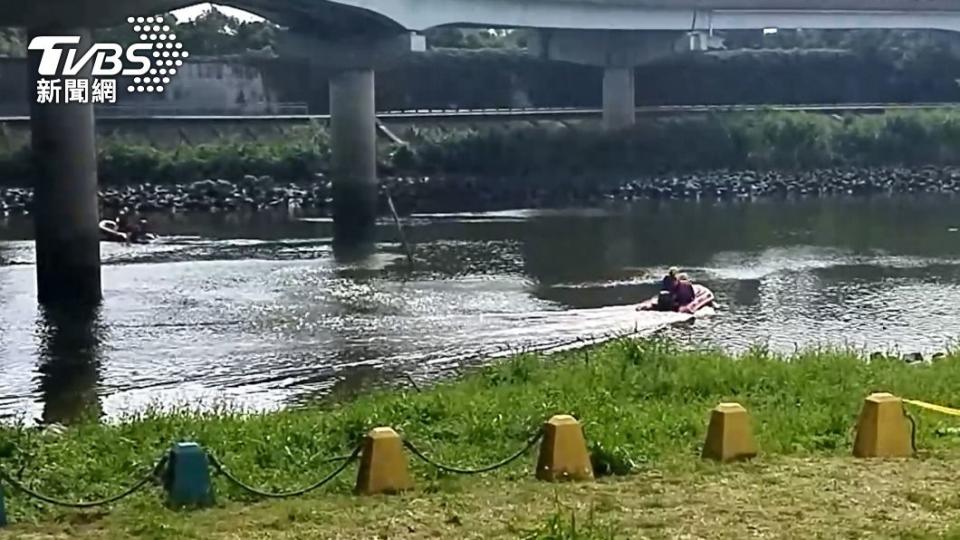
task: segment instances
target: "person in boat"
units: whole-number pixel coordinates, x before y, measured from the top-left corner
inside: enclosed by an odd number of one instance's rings
[[[672,267],[668,270],[668,274],[663,278],[661,285],[661,291],[666,291],[671,293],[675,293],[678,282],[678,276],[677,278],[678,271],[678,267]]]
[[[131,227],[128,233],[128,242],[141,242],[149,239],[151,235],[148,230],[148,223],[145,218],[141,218],[135,226]]]
[[[668,274],[663,279],[661,283],[661,289],[658,298],[657,305],[657,309],[663,311],[670,311],[675,310],[677,305],[676,296],[677,288],[679,281],[677,277],[678,270],[676,267],[672,267],[668,270]]]
[[[130,232],[132,228],[132,220],[133,218],[128,208],[123,208],[119,213],[116,222],[118,231],[125,234]]]
[[[696,295],[692,283],[686,273],[682,273],[678,275],[678,283],[676,289],[675,298],[676,306],[680,307],[688,304],[694,300]]]

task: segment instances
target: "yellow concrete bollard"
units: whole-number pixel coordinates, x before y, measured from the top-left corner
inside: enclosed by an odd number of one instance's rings
[[[863,458],[872,457],[909,457],[913,454],[910,438],[910,429],[903,410],[902,400],[898,397],[888,393],[874,393],[866,398],[858,420],[853,452],[854,456]]]
[[[712,410],[707,432],[706,439],[702,452],[702,458],[726,462],[754,458],[758,452],[751,428],[749,415],[746,409],[738,403],[721,403]]]
[[[593,480],[593,471],[582,428],[579,422],[570,415],[557,415],[548,420],[544,427],[544,436],[541,443],[536,475],[538,479],[550,481],[563,480]]]
[[[392,428],[381,427],[371,430],[364,440],[358,473],[356,488],[357,492],[364,494],[395,493],[412,488],[412,481],[409,474],[407,458],[404,453],[403,443],[400,437]]]

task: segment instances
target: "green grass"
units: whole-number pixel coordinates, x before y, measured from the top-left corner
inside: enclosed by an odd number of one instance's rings
[[[391,426],[440,461],[466,467],[494,462],[521,447],[529,434],[553,414],[570,413],[582,420],[598,475],[625,475],[657,469],[688,471],[697,466],[709,410],[720,401],[737,400],[750,410],[762,455],[824,458],[849,454],[853,427],[864,396],[876,390],[957,407],[956,387],[960,386],[960,356],[953,353],[931,365],[907,365],[897,359],[866,360],[849,351],[810,351],[783,358],[758,348],[736,358],[717,351],[680,349],[668,341],[622,339],[584,351],[573,351],[551,356],[524,355],[419,392],[382,390],[344,403],[325,403],[272,413],[247,415],[232,411],[144,413],[114,424],[82,423],[61,434],[47,434],[25,426],[0,427],[0,465],[43,492],[65,499],[94,498],[116,492],[133,481],[176,441],[193,439],[207,448],[241,478],[270,491],[297,488],[323,476],[333,466],[320,464],[324,458],[348,453],[371,427]],[[78,513],[61,511],[11,493],[7,502],[12,521],[38,524],[76,520]],[[454,496],[471,489],[478,478],[452,479],[413,461],[413,473],[421,491]],[[955,419],[919,412],[918,442],[925,450],[948,451],[957,445],[956,439],[934,435],[937,429],[956,424]],[[156,489],[119,504],[138,515],[146,529],[164,512]],[[524,459],[490,476],[499,481],[518,481],[529,477],[530,459]],[[354,468],[315,496],[349,498]],[[570,523],[566,514],[545,525],[536,538],[594,538],[557,533]],[[216,479],[220,500],[252,504],[251,498]]]
[[[586,519],[579,518],[575,512],[565,513],[559,511],[547,519],[545,524],[529,532],[524,538],[528,540],[613,540],[616,536],[616,526],[598,520],[592,511],[588,514]]]
[[[959,162],[960,112],[945,110],[891,112],[877,115],[848,114],[843,117],[816,113],[769,111],[672,117],[661,119],[641,119],[635,128],[606,133],[598,128],[523,127],[467,130],[441,127],[417,130],[411,153],[394,162],[401,169],[494,176],[556,175],[614,173],[641,175],[725,169],[769,169],[810,170],[837,166],[924,165],[951,165]]]

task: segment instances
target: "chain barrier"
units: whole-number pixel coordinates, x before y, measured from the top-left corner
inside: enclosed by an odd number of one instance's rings
[[[208,454],[208,458],[215,471],[223,476],[229,481],[241,489],[251,494],[265,498],[280,499],[295,497],[309,493],[322,487],[337,477],[352,463],[358,458],[363,447],[359,444],[350,455],[331,458],[321,463],[329,463],[342,462],[340,466],[321,480],[307,487],[293,491],[276,493],[264,491],[249,485],[236,477],[212,454]]]
[[[404,439],[402,444],[418,458],[424,462],[440,470],[450,473],[456,474],[471,475],[489,472],[505,467],[520,458],[532,449],[535,445],[539,443],[543,436],[543,429],[537,431],[535,435],[531,437],[522,449],[508,457],[496,463],[486,466],[474,469],[466,469],[442,464],[429,457],[408,440]]]
[[[101,500],[86,502],[73,502],[60,500],[43,494],[29,488],[19,481],[0,469],[0,481],[4,482],[30,497],[52,505],[75,509],[83,509],[104,506],[124,499],[140,491],[151,483],[157,482],[168,462],[168,455],[164,454],[158,461],[151,471],[135,484],[121,493]]]
[[[915,456],[917,453],[916,439],[917,429],[917,422],[915,418],[908,412],[905,405],[902,405],[903,409],[903,413],[906,419],[910,422],[911,426],[910,439],[912,452]]]

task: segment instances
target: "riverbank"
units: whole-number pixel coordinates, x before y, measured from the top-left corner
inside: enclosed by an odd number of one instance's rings
[[[774,538],[855,538],[924,540],[957,536],[960,507],[954,480],[960,454],[950,454],[927,459],[865,462],[847,458],[771,458],[744,465],[714,466],[709,464],[645,472],[626,478],[603,479],[593,484],[546,484],[527,479],[475,478],[445,481],[442,489],[422,490],[400,496],[364,498],[341,494],[259,503],[225,503],[214,509],[185,515],[123,507],[107,514],[81,514],[68,519],[0,532],[0,539],[112,539],[117,538],[238,539],[449,538],[553,540],[584,540],[693,538],[735,540],[751,537]]]
[[[401,213],[479,211],[526,208],[598,205],[608,200],[657,199],[742,199],[769,197],[936,193],[960,193],[960,112],[951,109],[840,116],[793,112],[758,112],[645,119],[630,129],[607,133],[590,124],[561,123],[493,128],[451,127],[413,127],[399,134],[406,143],[382,142],[378,152],[382,210],[386,215],[385,193],[391,193]],[[164,148],[111,136],[100,141],[99,164],[103,208],[108,213],[123,206],[149,211],[224,211],[292,206],[328,212],[331,196],[329,135],[322,125],[300,127],[279,140],[247,142],[227,138],[215,143]],[[0,156],[0,216],[28,212],[32,200],[29,152],[22,150]]]
[[[514,178],[510,177],[484,178],[458,176],[440,177],[389,177],[381,180],[380,213],[387,216],[386,195],[391,194],[399,214],[497,211],[520,208],[596,207],[615,202],[650,200],[742,201],[769,198],[793,198],[847,196],[859,197],[928,194],[954,195],[960,192],[960,167],[944,166],[912,167],[835,168],[798,172],[784,171],[718,171],[638,178],[608,177],[547,178],[543,177]],[[321,175],[315,181],[280,184],[273,177],[248,175],[237,181],[209,179],[186,184],[105,186],[100,191],[101,215],[108,216],[125,207],[146,213],[263,211],[279,208],[304,209],[330,214],[332,191],[330,182]],[[0,215],[28,215],[33,201],[32,188],[0,188]]]
[[[532,456],[486,476],[453,479],[411,458],[417,491],[395,499],[365,499],[349,495],[355,473],[353,468],[318,493],[286,503],[260,503],[217,478],[221,509],[182,516],[163,509],[155,493],[138,494],[106,513],[64,512],[31,502],[16,493],[7,498],[12,521],[22,523],[6,534],[19,538],[45,534],[96,537],[241,537],[255,530],[269,531],[269,537],[292,538],[356,531],[360,537],[383,532],[410,538],[436,531],[492,531],[506,538],[545,524],[558,509],[553,498],[579,509],[578,520],[596,508],[601,522],[619,534],[636,530],[642,520],[651,519],[650,535],[671,535],[692,526],[696,536],[733,537],[752,523],[769,531],[789,514],[794,525],[830,538],[838,531],[855,531],[869,519],[878,535],[939,530],[956,511],[949,470],[960,462],[960,441],[951,433],[952,419],[917,410],[917,443],[923,459],[903,462],[862,462],[849,459],[853,428],[864,396],[879,390],[946,405],[957,405],[953,390],[960,382],[960,356],[951,353],[931,364],[909,365],[898,359],[865,359],[852,353],[820,351],[781,357],[758,348],[736,359],[716,351],[680,349],[668,342],[624,340],[552,356],[524,355],[422,391],[386,390],[352,400],[251,416],[228,411],[144,413],[116,425],[82,424],[59,433],[0,427],[0,466],[18,472],[32,487],[63,499],[83,499],[117,492],[141,474],[174,440],[198,440],[240,478],[271,491],[299,487],[331,470],[323,459],[347,453],[370,427],[388,425],[441,462],[467,467],[495,462],[521,447],[531,431],[552,414],[571,413],[582,420],[599,484],[547,486],[529,480]],[[762,457],[757,463],[728,467],[703,464],[697,459],[710,407],[733,399],[749,408]],[[751,508],[752,519],[744,519],[743,507]],[[927,508],[907,515],[903,508]]]

